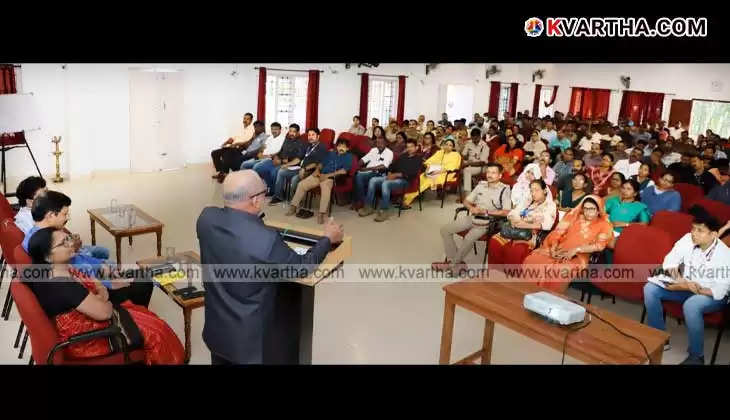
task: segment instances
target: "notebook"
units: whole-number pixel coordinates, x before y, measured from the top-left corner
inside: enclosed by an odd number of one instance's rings
[[[186,275],[184,271],[174,271],[166,273],[157,275],[152,278],[162,286],[166,286],[167,285],[186,278]]]

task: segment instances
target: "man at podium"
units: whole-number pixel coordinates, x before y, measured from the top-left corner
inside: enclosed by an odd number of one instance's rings
[[[344,234],[343,228],[331,219],[324,225],[324,234],[306,253],[300,254],[290,248],[276,229],[265,225],[261,216],[268,203],[267,186],[254,170],[243,170],[229,174],[223,185],[224,208],[206,207],[198,218],[197,227],[203,273],[203,284],[206,291],[203,338],[211,353],[212,364],[264,364],[293,363],[281,348],[288,332],[277,319],[277,295],[286,282],[278,273],[315,269],[325,258],[333,245],[342,242]]]

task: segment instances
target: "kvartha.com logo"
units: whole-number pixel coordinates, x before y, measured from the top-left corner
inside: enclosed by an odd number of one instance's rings
[[[544,21],[536,16],[526,20],[524,26],[525,33],[529,37],[538,37],[544,33],[549,37],[684,37],[706,37],[708,32],[707,18],[688,18],[678,17],[674,18],[662,17],[651,24],[643,17],[636,18],[632,17],[593,17],[589,18],[583,17],[548,17]]]

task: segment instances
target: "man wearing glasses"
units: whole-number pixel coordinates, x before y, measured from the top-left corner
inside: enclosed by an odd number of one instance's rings
[[[267,186],[253,170],[241,170],[230,175],[224,180],[223,189],[224,207],[205,207],[197,221],[197,234],[200,244],[201,262],[203,266],[203,282],[206,292],[205,321],[203,339],[210,350],[213,364],[272,364],[292,362],[280,359],[279,341],[289,339],[287,331],[277,329],[275,315],[277,290],[282,283],[270,280],[274,277],[264,274],[268,270],[283,270],[287,267],[311,271],[323,261],[333,244],[341,242],[344,234],[343,228],[331,218],[324,225],[324,236],[303,254],[297,253],[286,244],[277,230],[266,226],[260,216],[268,200],[266,196]],[[242,273],[231,275],[218,267],[239,267]]]
[[[476,241],[487,232],[490,224],[488,216],[506,216],[512,208],[510,187],[500,181],[504,167],[497,163],[487,163],[486,168],[486,181],[480,181],[476,187],[464,200],[464,205],[469,211],[469,216],[458,218],[452,222],[443,226],[440,230],[446,254],[446,261],[432,263],[432,269],[439,271],[457,269],[464,266],[464,258]],[[454,238],[454,234],[469,230],[461,243],[461,247],[457,247]]]

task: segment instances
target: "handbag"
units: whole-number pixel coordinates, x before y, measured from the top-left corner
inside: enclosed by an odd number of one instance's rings
[[[513,227],[509,220],[506,220],[500,223],[500,236],[506,239],[513,240],[529,241],[532,237],[533,233],[532,229],[517,228]]]
[[[127,344],[126,346],[128,350],[142,349],[144,346],[143,338],[139,328],[127,310],[127,309],[119,305],[114,305],[113,312],[111,320],[111,324],[120,328],[122,335],[126,338]],[[118,337],[112,337],[109,341],[114,352],[121,352],[123,348],[123,344],[119,342],[120,338]]]

